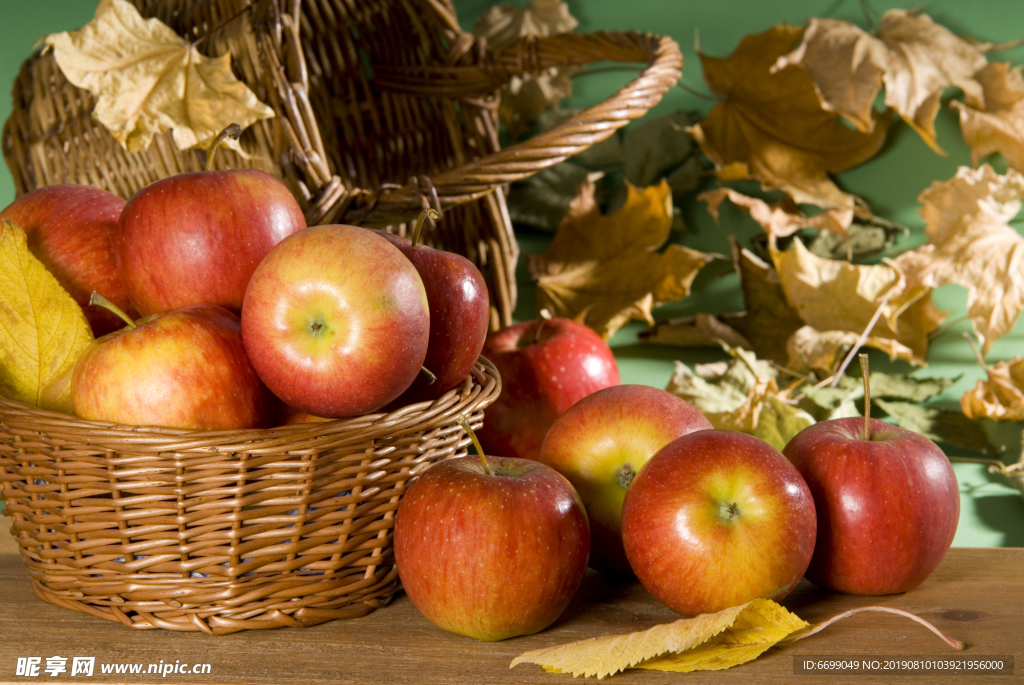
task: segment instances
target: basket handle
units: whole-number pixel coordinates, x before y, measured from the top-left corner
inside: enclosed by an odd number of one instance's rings
[[[647,62],[648,66],[643,73],[606,101],[589,108],[526,140],[428,179],[441,210],[482,197],[500,185],[523,179],[560,162],[607,138],[630,121],[645,115],[681,77],[682,56],[677,43],[670,38],[635,32],[596,32],[588,34],[567,33],[548,37],[528,37],[483,57],[481,66],[424,67],[415,71],[376,67],[374,79],[380,88],[437,97],[476,97],[491,93],[514,76],[540,72],[552,67],[578,66],[598,61]],[[422,210],[423,183],[417,180],[399,188],[384,190],[363,220],[369,223],[404,221]]]

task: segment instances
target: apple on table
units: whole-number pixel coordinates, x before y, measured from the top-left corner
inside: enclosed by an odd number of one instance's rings
[[[581,399],[601,389],[620,384],[620,377],[616,360],[609,346],[598,334],[583,324],[570,319],[542,317],[536,320],[517,323],[491,334],[485,342],[482,354],[492,362],[499,372],[502,384],[501,394],[485,411],[484,424],[478,435],[488,453],[519,458],[537,459],[545,436],[558,417]]]
[[[804,575],[814,549],[817,525],[813,497],[799,472],[776,448],[754,436],[730,430],[714,429],[692,432],[666,445],[643,466],[626,493],[622,514],[622,538],[627,558],[640,583],[668,608],[687,616],[716,612],[760,598],[779,600],[791,591]]]
[[[549,627],[563,613],[581,584],[586,570],[590,543],[587,516],[579,496],[569,482],[555,470],[534,460],[486,456],[478,443],[478,455],[440,461],[415,478],[401,499],[394,527],[395,562],[403,587],[415,607],[431,622],[447,631],[490,642],[535,633]]]
[[[582,399],[557,418],[543,441],[538,459],[566,476],[580,495],[589,517],[592,540],[590,566],[602,571],[622,575],[632,574],[622,543],[621,534],[622,505],[628,488],[636,474],[653,455],[675,439],[692,432],[713,428],[711,422],[690,403],[667,391],[646,385],[626,384],[601,389]]]

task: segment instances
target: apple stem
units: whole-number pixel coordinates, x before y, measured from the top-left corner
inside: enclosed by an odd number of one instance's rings
[[[227,137],[233,140],[238,140],[242,132],[241,126],[233,122],[220,132],[213,141],[207,153],[207,157],[204,169],[206,171],[212,171],[215,154],[217,150]]]
[[[424,366],[421,366],[420,373],[426,377],[428,385],[433,385],[437,380],[436,375]]]
[[[97,292],[93,291],[90,298],[89,304],[92,305],[100,306],[114,313],[125,322],[129,328],[133,329],[137,327],[136,322],[129,317],[122,309]]]
[[[867,353],[862,353],[857,356],[860,363],[864,388],[864,440],[870,440],[870,425],[871,403],[869,373],[869,361]]]
[[[532,343],[536,343],[540,341],[542,328],[545,322],[553,318],[551,312],[546,308],[542,308],[539,313],[536,328],[533,336]]]
[[[436,221],[440,218],[440,214],[435,209],[429,208],[421,211],[417,218],[411,238],[411,247],[414,248],[418,246],[421,236],[423,227],[428,217]]]
[[[467,432],[479,456],[485,472],[489,476],[493,475],[485,456],[484,451],[476,435],[465,416],[463,414],[459,414],[457,421],[462,428]]]
[[[796,641],[817,633],[835,622],[855,614],[867,611],[871,611],[891,613],[907,617],[923,625],[937,635],[952,648],[959,651],[965,650],[966,646],[964,642],[952,639],[945,635],[935,626],[919,616],[906,611],[890,607],[876,606],[869,606],[854,609],[844,612],[825,621],[798,632],[793,636],[787,638],[783,641]]]

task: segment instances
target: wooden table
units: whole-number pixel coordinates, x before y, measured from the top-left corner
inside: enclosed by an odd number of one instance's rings
[[[403,594],[389,606],[362,618],[328,623],[309,628],[250,631],[223,636],[153,630],[139,631],[42,602],[31,593],[27,574],[6,531],[0,533],[0,683],[177,683],[314,684],[547,683],[571,682],[570,674],[549,674],[536,665],[507,666],[521,652],[581,639],[641,630],[680,618],[656,602],[638,583],[615,583],[591,572],[573,603],[554,626],[538,635],[485,644],[443,632],[423,619]],[[854,615],[805,640],[770,650],[756,661],[722,672],[680,674],[635,670],[615,675],[612,683],[656,685],[662,683],[847,683],[851,676],[794,675],[794,657],[812,655],[904,656],[1011,655],[1016,658],[1014,675],[878,676],[863,675],[852,679],[855,683],[891,682],[1007,683],[1024,681],[1024,548],[967,549],[955,547],[927,583],[907,594],[873,599],[826,593],[804,582],[783,604],[812,624],[854,607],[878,604],[905,609],[924,617],[952,637],[967,642],[967,652],[953,652],[932,633],[908,619],[894,615],[870,613]],[[71,658],[63,676],[16,677],[17,657],[49,657],[95,656],[94,676],[71,676]],[[210,663],[210,675],[101,675],[100,663],[159,663]]]

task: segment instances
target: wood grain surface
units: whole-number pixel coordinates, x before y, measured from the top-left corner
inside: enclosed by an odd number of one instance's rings
[[[564,616],[543,633],[496,643],[484,643],[442,632],[422,618],[403,594],[388,606],[362,618],[336,621],[305,629],[290,628],[215,636],[159,630],[139,631],[42,602],[32,594],[27,572],[13,550],[13,543],[6,531],[0,533],[0,660],[0,682],[177,683],[313,684],[554,683],[572,681],[570,674],[550,674],[531,664],[508,668],[512,659],[525,651],[588,638],[631,632],[678,619],[635,582],[613,582],[592,571]],[[805,640],[774,648],[755,661],[723,672],[680,674],[634,670],[615,675],[612,683],[656,685],[662,683],[833,683],[845,680],[832,677],[794,674],[794,657],[805,655],[909,656],[1014,655],[1017,662],[1014,676],[857,676],[855,683],[896,682],[1021,683],[1024,663],[1024,548],[953,549],[931,579],[911,593],[875,599],[827,593],[805,582],[782,603],[812,624],[854,607],[876,604],[905,609],[926,618],[952,637],[967,642],[967,652],[955,653],[924,627],[900,616],[871,613],[854,615]],[[101,675],[101,663],[159,663],[210,663],[210,675]],[[43,673],[35,678],[15,676],[17,657],[46,656],[68,656],[69,672],[55,678]],[[69,676],[72,656],[94,656],[97,664],[93,677]]]

